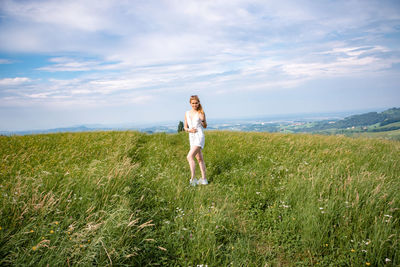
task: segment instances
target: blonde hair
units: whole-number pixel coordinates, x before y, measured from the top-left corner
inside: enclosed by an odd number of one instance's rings
[[[192,95],[190,98],[189,104],[190,103],[191,103],[192,100],[194,100],[198,101],[199,105],[198,109],[197,111],[203,114],[204,114],[204,111],[201,104],[200,105],[200,100],[198,96],[196,95]]]

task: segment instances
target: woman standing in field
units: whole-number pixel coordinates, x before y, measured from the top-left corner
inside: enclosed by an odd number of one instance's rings
[[[200,101],[197,95],[192,95],[190,98],[190,104],[193,110],[186,111],[185,116],[184,131],[189,132],[190,150],[187,156],[187,159],[189,163],[191,174],[190,184],[194,186],[197,184],[204,185],[208,184],[206,177],[206,169],[203,157],[202,150],[204,146],[205,140],[203,129],[207,127],[207,125],[204,111],[200,103]],[[198,180],[195,179],[195,156],[200,167],[202,178]]]

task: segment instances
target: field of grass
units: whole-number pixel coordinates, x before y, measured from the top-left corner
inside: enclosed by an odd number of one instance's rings
[[[189,169],[186,159],[189,138],[185,133],[148,135],[129,131],[124,132],[96,132],[0,137],[0,265],[69,266],[111,265],[126,266],[156,265],[191,266],[203,265],[218,266],[398,266],[400,262],[400,194],[400,141],[299,134],[255,133],[216,131],[207,131],[204,155],[210,184],[206,186],[189,187]]]
[[[400,131],[399,129],[395,130],[389,130],[391,131],[385,130],[383,130],[389,127],[382,127],[383,131],[366,131],[361,128],[363,127],[357,127],[359,128],[351,129],[336,129],[336,128],[315,132],[315,134],[332,135],[339,135],[337,136],[343,135],[348,137],[363,138],[372,138],[390,140],[395,140],[400,141]]]

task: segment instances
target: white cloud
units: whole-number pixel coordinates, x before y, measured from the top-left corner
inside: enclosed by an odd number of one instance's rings
[[[42,80],[38,80],[33,83],[26,83],[30,80],[25,78],[6,79],[0,80],[0,85],[4,85],[7,89],[7,85],[18,85],[18,90],[6,91],[7,95],[0,97],[0,106],[8,106],[12,105],[23,106],[44,106],[83,107],[88,105],[92,107],[105,106],[117,106],[123,104],[143,104],[153,99],[154,95],[154,90],[147,90],[139,86],[143,83],[146,84],[152,81],[128,79],[123,80],[110,78],[101,80],[97,77],[91,79],[87,78],[66,80],[56,79]]]
[[[110,70],[118,68],[118,64],[114,63],[106,63],[99,61],[93,61],[95,60],[90,61],[78,60],[66,57],[56,57],[49,60],[50,62],[55,64],[43,67],[38,68],[37,70],[50,71],[48,72],[71,71],[83,71],[104,70]]]
[[[390,52],[390,49],[386,48],[382,46],[361,46],[359,47],[335,47],[329,51],[322,52],[319,54],[344,54],[348,56],[359,56],[363,54],[369,53],[382,52]]]
[[[27,22],[40,23],[40,24],[71,28],[76,30],[91,31],[101,30],[104,20],[103,15],[109,6],[106,1],[37,1],[18,1],[4,0],[2,4],[2,9],[10,16],[16,17]]]
[[[6,78],[0,79],[0,86],[6,86],[4,87],[11,86],[19,85],[30,82],[31,80],[30,78],[24,77],[16,77],[14,78]]]

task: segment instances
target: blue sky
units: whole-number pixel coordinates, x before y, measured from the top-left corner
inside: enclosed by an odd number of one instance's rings
[[[198,93],[208,118],[230,118],[282,114],[380,109],[400,106],[400,1],[301,1],[216,0],[188,1],[169,0],[165,1],[102,1],[96,0],[70,1],[22,1],[1,0],[0,5],[0,130],[40,129],[85,124],[152,123],[183,120],[185,110],[191,109],[188,100],[190,95]]]

